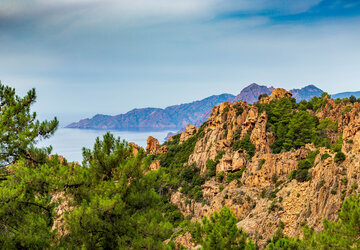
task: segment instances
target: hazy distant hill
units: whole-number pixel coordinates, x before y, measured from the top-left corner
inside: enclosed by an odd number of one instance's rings
[[[245,101],[251,104],[257,101],[260,94],[270,94],[274,88],[260,85],[254,83],[244,88],[237,96],[229,94],[214,95],[199,101],[178,105],[171,106],[164,109],[156,108],[147,108],[135,109],[123,114],[112,116],[99,114],[90,119],[88,118],[69,124],[66,128],[95,129],[124,130],[179,130],[189,124],[201,125],[210,115],[212,107],[226,101],[235,102],[240,100]],[[298,101],[303,100],[309,100],[314,96],[320,96],[323,92],[322,90],[313,85],[309,85],[303,88],[290,90]],[[333,98],[343,98],[352,95],[360,97],[360,92],[346,92],[333,95]]]
[[[334,99],[340,98],[343,99],[341,98],[351,97],[349,96],[353,95],[357,98],[360,98],[360,91],[356,91],[358,92],[344,92],[332,95],[333,100]]]
[[[312,97],[316,96],[320,96],[323,92],[324,91],[320,89],[313,85],[309,85],[305,87],[300,89],[293,89],[289,91],[293,94],[293,97],[298,101],[302,100],[306,100],[308,101],[312,99]]]
[[[211,110],[213,106],[219,105],[220,103],[233,100],[235,96],[230,94],[223,94],[211,96],[202,100],[184,104],[171,106],[164,109],[156,108],[149,108],[135,109],[128,112],[127,113],[114,116],[102,115],[96,115],[90,119],[84,119],[68,125],[67,128],[96,129],[132,130],[163,130],[172,129],[177,130],[189,124],[193,124],[202,119],[204,115],[207,111]]]

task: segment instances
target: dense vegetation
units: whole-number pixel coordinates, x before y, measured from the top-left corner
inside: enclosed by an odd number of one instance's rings
[[[170,237],[172,228],[181,217],[180,213],[172,206],[162,201],[160,196],[155,191],[153,187],[154,176],[152,173],[144,174],[144,170],[148,167],[144,161],[145,153],[141,150],[135,157],[132,153],[132,148],[125,142],[121,142],[110,134],[106,134],[102,140],[97,140],[93,150],[84,149],[84,166],[70,165],[56,157],[41,165],[33,164],[29,165],[25,160],[21,160],[8,168],[8,177],[1,184],[0,200],[2,204],[0,211],[0,243],[8,248],[48,248],[54,241],[60,246],[71,248],[149,248],[162,246],[162,241]],[[60,224],[72,233],[63,232],[61,239],[56,236],[57,232],[53,230],[54,222],[57,218],[54,208],[58,205],[66,205],[69,213],[65,213]]]
[[[203,218],[201,222],[192,222],[183,216],[177,208],[169,202],[171,192],[179,190],[189,198],[204,202],[201,187],[205,180],[216,175],[215,167],[225,153],[220,151],[215,160],[207,163],[208,171],[202,176],[197,166],[187,164],[189,158],[194,149],[196,141],[204,136],[205,124],[188,140],[180,144],[180,135],[174,137],[173,141],[167,143],[168,153],[158,156],[148,155],[142,149],[135,155],[131,145],[108,133],[101,138],[96,139],[93,149],[83,149],[83,165],[69,163],[61,157],[49,156],[51,149],[36,149],[36,140],[47,138],[53,134],[58,124],[57,120],[41,122],[36,120],[36,114],[29,111],[36,98],[35,91],[31,90],[23,99],[15,95],[15,90],[0,84],[0,133],[1,173],[0,184],[0,245],[6,249],[48,249],[53,248],[76,249],[172,249],[176,246],[172,240],[175,236],[187,232],[191,233],[194,243],[201,244],[204,249],[258,249],[245,232],[237,227],[238,221],[230,210],[225,207],[219,212]],[[308,102],[301,102],[297,104],[291,99],[281,99],[268,105],[260,105],[259,108],[267,111],[269,115],[269,127],[276,135],[276,140],[273,146],[274,153],[299,147],[308,142],[329,146],[335,153],[334,161],[338,163],[345,160],[345,156],[340,150],[342,141],[341,136],[336,144],[330,145],[325,133],[337,126],[330,121],[320,122],[306,109],[318,109],[324,102],[324,96]],[[284,236],[282,232],[284,225],[280,225],[272,240],[268,242],[268,249],[360,249],[360,198],[354,195],[345,200],[339,215],[340,220],[336,222],[324,221],[324,230],[318,234],[305,225],[303,239],[294,239]],[[318,151],[309,152],[307,157],[299,162],[298,168],[289,176],[300,181],[309,180],[308,169],[312,167]],[[236,143],[232,147],[245,150],[251,157],[255,150],[248,137]],[[148,171],[150,163],[154,160],[161,160],[161,168],[157,171]],[[244,169],[226,176],[228,181],[240,178]],[[260,158],[258,168],[260,169],[266,160]],[[219,173],[217,177],[219,181],[223,181],[224,176]],[[323,160],[331,156],[324,154],[320,157]],[[238,107],[238,112],[243,113],[242,109]],[[169,245],[163,242],[170,239]]]
[[[162,168],[158,172],[158,177],[157,188],[163,191],[164,194],[168,194],[169,190],[176,190],[180,187],[181,192],[198,201],[202,201],[202,196],[201,185],[205,183],[205,178],[200,175],[200,169],[193,165],[186,165],[191,154],[193,153],[197,140],[204,136],[204,129],[207,123],[204,123],[198,130],[195,135],[181,144],[179,143],[180,135],[175,136],[173,141],[167,143],[168,150],[166,154],[157,156],[157,159],[161,161]]]
[[[204,249],[257,249],[256,245],[249,239],[247,234],[240,229],[236,225],[238,221],[230,210],[226,206],[218,213],[216,212],[208,218],[204,217],[201,222],[195,222],[191,231],[192,238],[196,243],[201,244]]]
[[[254,104],[258,107],[260,113],[264,111],[268,114],[268,130],[274,133],[276,140],[271,146],[274,153],[279,153],[283,151],[288,151],[293,148],[297,149],[309,143],[313,143],[318,146],[323,146],[330,147],[330,141],[327,137],[327,133],[337,131],[337,124],[329,119],[325,119],[321,121],[312,113],[317,111],[327,103],[328,94],[324,93],[319,97],[315,97],[310,101],[302,101],[297,104],[295,98],[282,98],[278,100],[263,104],[259,103]]]

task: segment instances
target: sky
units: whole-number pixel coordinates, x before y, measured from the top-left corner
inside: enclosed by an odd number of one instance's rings
[[[198,100],[214,94],[228,93],[237,94],[246,86],[254,82],[263,85],[293,89],[312,84],[330,93],[349,91],[360,91],[360,0],[161,0],[0,0],[0,81],[15,88],[21,96],[31,88],[36,88],[38,97],[35,109],[41,118],[59,117],[62,125],[100,113],[113,115],[127,112],[133,108],[150,107],[162,107]]]

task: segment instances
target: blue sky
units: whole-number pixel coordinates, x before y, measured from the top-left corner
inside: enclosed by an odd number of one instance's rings
[[[331,93],[360,90],[360,0],[355,0],[286,0],[69,0],[0,0],[0,78],[3,83],[13,86],[22,94],[31,87],[36,87],[38,94],[36,109],[42,118],[56,115],[65,123],[98,113],[119,114],[134,108],[147,106],[160,107],[192,101],[214,94],[227,93],[237,94],[244,87],[253,82],[291,89],[313,84]]]

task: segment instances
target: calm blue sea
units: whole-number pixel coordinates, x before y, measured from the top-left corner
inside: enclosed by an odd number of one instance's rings
[[[58,154],[63,156],[69,161],[75,161],[82,162],[82,148],[84,147],[92,149],[95,141],[96,137],[101,137],[108,131],[100,130],[85,130],[79,129],[61,128],[56,131],[54,136],[46,140],[39,142],[38,145],[39,147],[52,145],[53,149],[52,154]],[[134,142],[140,146],[146,148],[146,141],[148,136],[152,136],[158,139],[160,143],[162,143],[167,134],[175,131],[145,132],[121,131],[109,131],[117,137],[124,139],[129,142]]]

